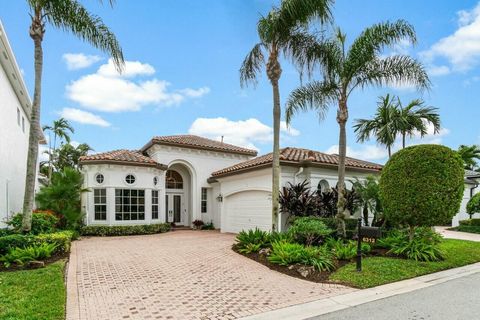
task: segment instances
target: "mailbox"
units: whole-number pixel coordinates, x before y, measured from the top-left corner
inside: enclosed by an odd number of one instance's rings
[[[374,242],[382,236],[382,232],[380,228],[376,227],[369,227],[361,225],[361,218],[359,218],[357,225],[358,229],[357,234],[357,259],[356,268],[358,272],[362,271],[362,258],[361,243],[362,241],[369,242]]]
[[[376,227],[369,227],[363,226],[361,227],[360,228],[360,237],[372,238],[375,239],[379,238],[382,236],[382,232],[380,228]]]

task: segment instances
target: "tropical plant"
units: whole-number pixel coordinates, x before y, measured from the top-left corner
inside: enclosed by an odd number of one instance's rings
[[[215,227],[212,221],[210,222],[205,224],[201,226],[201,230],[215,230]]]
[[[29,30],[29,34],[34,44],[34,64],[35,76],[33,100],[31,109],[26,179],[25,186],[23,209],[23,231],[28,232],[31,228],[31,216],[34,200],[38,151],[41,130],[40,121],[43,57],[42,43],[44,38],[47,22],[55,27],[72,33],[81,39],[112,56],[115,65],[120,72],[124,62],[122,50],[115,36],[98,16],[92,14],[77,0],[26,0],[27,4],[30,10],[31,24]],[[109,2],[113,5],[113,0]]]
[[[56,227],[60,220],[54,215],[49,213],[39,212],[32,214],[32,227],[30,233],[32,234],[51,233],[56,231]],[[11,219],[7,221],[7,225],[13,228],[15,232],[22,232],[22,220],[23,218],[21,213],[17,213],[19,214],[14,215]]]
[[[478,193],[471,197],[467,204],[466,209],[466,210],[469,215],[470,219],[472,219],[473,215],[476,213],[480,213],[480,193]]]
[[[358,244],[357,242],[352,240],[346,241],[340,239],[328,238],[325,245],[333,254],[338,260],[351,260],[357,256]],[[371,250],[371,246],[367,243],[361,242],[361,248],[362,254],[368,254]]]
[[[335,268],[335,264],[329,251],[322,247],[306,247],[300,244],[281,241],[272,243],[272,251],[268,257],[269,262],[280,265],[287,266],[298,263],[315,267],[318,271],[330,271]]]
[[[14,263],[22,266],[30,262],[34,261],[43,260],[50,257],[56,249],[58,245],[51,243],[42,243],[42,244],[30,246],[25,248],[14,248],[9,251],[5,256],[0,257],[0,261],[3,262],[5,267],[8,268]]]
[[[36,198],[39,208],[52,210],[62,217],[62,224],[69,229],[77,229],[82,225],[83,214],[81,211],[81,194],[89,190],[83,188],[83,178],[81,173],[72,168],[67,167],[62,171],[53,173],[50,185],[42,187],[38,193]]]
[[[49,165],[48,176],[49,182],[52,176],[53,168],[53,157],[55,153],[56,149],[56,143],[58,137],[62,142],[63,140],[70,144],[70,137],[68,131],[70,131],[70,133],[74,133],[74,129],[66,119],[60,118],[59,120],[54,120],[52,125],[46,125],[41,128],[45,132],[49,131],[49,148],[48,152],[49,156]],[[51,134],[53,134],[53,141],[51,135]]]
[[[398,127],[397,125],[398,131],[402,138],[402,148],[406,148],[406,136],[412,136],[418,133],[422,137],[428,134],[428,124],[433,125],[433,133],[436,134],[440,132],[440,118],[437,108],[426,106],[424,101],[420,99],[416,99],[411,101],[404,107],[399,99],[398,102],[399,114],[399,121],[397,121]]]
[[[336,266],[331,253],[327,248],[323,246],[319,247],[311,246],[304,247],[301,256],[301,263],[306,265],[310,265],[320,271],[330,271],[334,270]]]
[[[301,217],[295,219],[287,232],[291,234],[294,241],[308,246],[313,245],[317,245],[323,242],[323,240],[333,232],[333,230],[329,229],[321,220],[315,217]]]
[[[53,166],[56,171],[60,171],[67,167],[73,168],[78,170],[79,160],[80,156],[87,156],[88,152],[93,150],[88,144],[84,143],[74,146],[68,143],[69,144],[63,144],[59,149],[55,151],[56,153],[55,160]]]
[[[386,219],[396,227],[409,227],[410,239],[413,239],[415,228],[419,226],[425,226],[429,227],[449,221],[458,212],[463,195],[464,187],[464,171],[462,167],[462,162],[459,155],[447,147],[438,145],[418,145],[402,149],[393,155],[382,170],[379,187],[379,193]]]
[[[282,71],[279,59],[282,53],[286,57],[292,56],[310,36],[303,31],[312,19],[317,19],[323,23],[331,20],[330,8],[333,0],[282,0],[279,7],[275,7],[265,16],[260,18],[257,25],[257,31],[260,40],[246,56],[240,69],[240,80],[242,87],[250,83],[255,84],[264,65],[273,90],[273,149],[272,172],[272,231],[277,231],[279,207],[280,154],[279,147],[281,110],[280,104],[279,81]],[[264,62],[266,54],[268,54],[268,61]]]
[[[424,68],[420,63],[409,56],[403,55],[382,56],[382,50],[386,47],[392,46],[403,40],[408,40],[413,44],[417,41],[413,26],[402,19],[393,23],[389,22],[374,25],[364,30],[359,37],[355,39],[347,51],[346,46],[346,35],[338,29],[332,38],[326,40],[310,41],[304,41],[304,50],[296,50],[293,55],[296,62],[311,75],[317,66],[324,78],[319,81],[314,81],[297,88],[290,94],[286,106],[286,123],[291,123],[292,118],[297,112],[312,109],[316,110],[320,118],[323,118],[330,105],[338,105],[336,118],[340,128],[339,139],[338,187],[339,196],[337,203],[338,234],[346,236],[345,223],[345,208],[346,204],[345,195],[346,127],[348,116],[348,99],[351,93],[357,88],[363,88],[374,85],[379,86],[387,84],[402,84],[409,83],[420,89],[426,89],[430,87],[430,81]]]
[[[460,145],[457,151],[462,159],[464,163],[464,168],[468,170],[473,170],[477,169],[478,165],[477,160],[480,160],[480,147],[476,145],[467,146],[465,145]]]
[[[249,244],[253,244],[258,245],[262,248],[269,246],[270,239],[269,238],[269,233],[265,231],[264,231],[257,228],[246,231],[243,230],[237,234],[236,239],[236,243],[235,245],[237,249],[246,249]]]
[[[316,202],[314,198],[314,193],[311,192],[308,181],[303,181],[303,182],[296,184],[288,183],[287,186],[283,187],[279,200],[282,213],[284,213],[297,217],[309,216],[313,214],[317,207]]]
[[[364,142],[369,140],[372,135],[376,138],[377,143],[386,147],[388,151],[388,155],[390,158],[392,151],[392,147],[395,141],[399,128],[398,119],[399,121],[398,99],[394,96],[387,95],[379,98],[375,115],[372,119],[356,119],[355,121],[354,130],[357,135],[357,142]]]
[[[322,217],[334,217],[337,215],[338,191],[338,187],[334,187],[326,191],[316,190],[316,214]],[[354,213],[357,209],[360,204],[360,198],[354,189],[351,190],[345,189],[344,193],[345,195],[345,213]]]
[[[358,195],[359,199],[359,203],[362,208],[362,212],[365,227],[369,225],[369,212],[373,213],[372,225],[376,225],[378,215],[382,213],[381,203],[379,197],[379,188],[378,181],[376,177],[369,175],[365,179],[361,180],[355,176],[355,180],[350,182],[353,184],[353,188],[354,192]]]
[[[259,252],[262,247],[262,245],[261,244],[249,243],[247,245],[243,247],[238,249],[238,252],[245,254],[247,254]]]

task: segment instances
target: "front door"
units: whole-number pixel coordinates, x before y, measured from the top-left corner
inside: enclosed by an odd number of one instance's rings
[[[183,201],[183,194],[166,194],[166,222],[172,222],[178,225],[185,225],[186,221],[185,220],[185,211]]]

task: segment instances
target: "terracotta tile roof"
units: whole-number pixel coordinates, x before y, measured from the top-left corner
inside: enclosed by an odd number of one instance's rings
[[[153,138],[150,142],[141,149],[143,151],[147,150],[152,144],[171,145],[176,146],[193,148],[216,151],[239,154],[254,156],[257,156],[257,151],[233,145],[210,139],[198,136],[192,135],[174,135],[170,136],[157,136]]]
[[[80,157],[79,162],[80,164],[97,163],[113,163],[131,165],[149,166],[153,167],[162,168],[166,168],[166,166],[162,164],[158,163],[152,159],[144,155],[140,151],[134,150],[129,150],[121,149],[112,151],[85,156]]]
[[[305,149],[288,147],[280,150],[280,160],[281,164],[308,164],[311,166],[337,166],[339,155],[327,154],[321,152]],[[271,166],[272,160],[272,153],[271,153],[234,165],[212,173],[212,177],[216,177],[233,174],[246,170],[261,167],[266,167]],[[382,169],[382,165],[348,157],[346,159],[346,168],[374,171],[379,171]]]

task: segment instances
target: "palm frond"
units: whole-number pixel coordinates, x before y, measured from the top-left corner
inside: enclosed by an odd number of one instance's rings
[[[241,87],[244,87],[251,83],[255,86],[258,81],[258,77],[262,69],[262,67],[265,63],[265,58],[262,49],[265,47],[263,43],[257,43],[254,47],[247,55],[244,60],[240,69],[240,79]]]
[[[353,79],[353,84],[352,89],[357,86],[364,87],[368,85],[382,86],[385,85],[412,85],[420,90],[427,90],[431,87],[431,83],[427,73],[423,65],[412,57],[403,55],[397,55],[381,59],[377,58],[371,61],[363,67],[357,75]]]
[[[286,104],[286,120],[287,124],[291,123],[292,117],[297,113],[301,111],[313,110],[317,111],[319,118],[323,120],[330,105],[330,104],[334,103],[338,97],[338,86],[334,83],[314,81],[298,88],[291,92]]]
[[[101,18],[88,12],[86,8],[76,0],[51,0],[43,2],[46,20],[54,26],[68,32],[72,32],[73,34],[97,48],[105,52],[111,56],[118,71],[121,72],[124,67],[124,59],[121,47],[115,35],[103,22]]]

